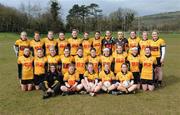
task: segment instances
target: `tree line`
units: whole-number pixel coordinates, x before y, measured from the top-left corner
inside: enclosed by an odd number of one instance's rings
[[[45,33],[49,30],[53,30],[54,32],[65,31],[63,32],[68,32],[75,28],[83,32],[84,31],[93,31],[97,30],[102,31],[109,30],[114,31],[123,30],[121,31],[135,30],[139,30],[139,28],[144,28],[148,31],[148,28],[143,26],[138,26],[139,23],[137,19],[138,19],[136,15],[137,14],[134,10],[125,8],[119,8],[115,11],[110,13],[111,14],[105,15],[103,14],[103,10],[100,8],[98,4],[94,3],[92,3],[88,5],[82,5],[74,4],[68,13],[65,20],[62,19],[62,11],[61,4],[56,0],[50,0],[48,8],[42,8],[41,9],[40,4],[31,5],[30,3],[26,5],[22,4],[21,3],[20,8],[17,9],[0,4],[0,32],[15,32],[26,31],[31,33],[32,32],[36,30],[42,32],[40,33]],[[160,25],[162,26],[160,27],[164,29],[164,25]],[[168,27],[173,29],[173,27],[169,27],[172,25],[168,25]],[[149,28],[149,30],[151,29],[155,29],[153,28]]]

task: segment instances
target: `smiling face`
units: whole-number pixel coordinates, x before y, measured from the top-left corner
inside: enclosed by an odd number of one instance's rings
[[[107,38],[110,38],[111,36],[111,32],[110,31],[106,31],[106,34],[105,34]]]
[[[49,51],[50,49],[50,54],[51,56],[55,56],[56,55],[56,51],[54,47],[50,47]]]
[[[75,70],[75,69],[74,65],[70,65],[68,69],[68,72],[71,74],[73,74]]]
[[[152,38],[153,40],[157,40],[158,38],[158,32],[154,31],[152,33]]]
[[[91,63],[89,63],[87,68],[89,73],[93,73],[93,64]]]
[[[82,49],[78,49],[77,51],[77,55],[81,57],[83,56],[83,50]]]
[[[40,37],[39,33],[35,33],[34,35],[34,39],[37,41],[41,40],[40,39]]]
[[[121,69],[122,72],[125,73],[128,71],[128,68],[126,64],[122,64]]]
[[[24,50],[24,54],[25,56],[29,56],[30,54],[30,49],[29,48],[25,48]]]
[[[123,50],[122,46],[118,45],[116,49],[117,53],[122,53],[123,51]]]
[[[149,56],[150,54],[151,56],[151,51],[149,47],[145,48],[145,55]]]
[[[56,67],[53,65],[51,65],[50,68],[50,70],[52,73],[56,71]]]
[[[77,30],[73,30],[72,32],[72,36],[73,38],[77,38],[78,33]]]
[[[136,32],[135,31],[131,31],[130,36],[132,39],[136,38]]]
[[[51,31],[49,31],[47,37],[48,35],[48,37],[51,41],[54,37],[54,33]]]
[[[38,50],[37,51],[37,56],[39,57],[43,57],[43,51],[44,50],[40,49]]]
[[[136,47],[132,48],[132,53],[133,55],[137,55],[138,53],[138,49],[139,48]]]
[[[89,35],[86,31],[84,34],[84,39],[88,39]]]
[[[70,51],[67,47],[64,51],[64,53],[65,57],[71,56],[70,55]]]
[[[100,38],[100,34],[101,33],[97,32],[95,34],[95,39],[99,39]]]
[[[95,57],[96,55],[96,51],[95,50],[91,50],[90,53],[91,57]]]
[[[65,38],[65,37],[64,33],[59,33],[59,38],[60,40],[64,40]]]
[[[108,57],[110,54],[110,53],[109,49],[104,49],[103,52],[104,56]]]
[[[27,33],[25,32],[21,32],[21,35],[20,36],[22,40],[27,40]]]
[[[119,39],[125,38],[124,37],[124,33],[122,32],[118,32],[117,34]]]
[[[148,33],[147,32],[143,32],[142,35],[143,40],[147,40],[148,38]]]

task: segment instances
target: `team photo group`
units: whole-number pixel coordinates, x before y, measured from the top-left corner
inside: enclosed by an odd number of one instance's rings
[[[53,31],[48,31],[46,38],[41,38],[39,31],[34,31],[34,37],[32,40],[28,39],[27,33],[24,31],[20,33],[20,38],[15,43],[13,47],[17,57],[18,72],[18,77],[20,85],[22,91],[41,90],[43,99],[59,95],[63,96],[77,94],[88,94],[92,96],[100,95],[106,93],[114,95],[133,94],[138,93],[138,90],[147,91],[151,91],[162,86],[163,74],[162,67],[164,64],[166,43],[163,39],[159,37],[159,32],[155,30],[151,32],[143,31],[139,37],[134,30],[129,33],[129,38],[125,38],[124,34],[121,30],[114,35],[113,37],[111,31],[107,30],[104,37],[99,30],[94,33],[94,37],[90,37],[89,32],[83,32],[83,38],[78,37],[79,31],[73,28],[70,38],[67,38],[65,33],[61,31],[56,39]]]

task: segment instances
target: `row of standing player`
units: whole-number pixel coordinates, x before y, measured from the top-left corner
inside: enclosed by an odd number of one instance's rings
[[[106,50],[104,50],[105,53],[107,51],[107,48],[105,48]],[[134,65],[132,61],[132,64],[130,63],[130,65]],[[133,48],[137,50],[137,48]],[[104,57],[108,57],[108,55]],[[115,56],[115,57],[119,57],[119,56]],[[118,49],[117,49],[117,52],[118,52]],[[136,73],[136,72],[133,72],[133,73]],[[160,48],[162,48],[161,46]],[[159,61],[161,61],[160,59]],[[154,32],[157,33],[157,32]],[[150,48],[153,49],[153,48]],[[132,53],[133,56],[133,53]],[[117,60],[118,63],[118,60]],[[104,63],[105,64],[106,62]],[[83,51],[83,50],[81,52]],[[158,39],[159,39],[159,38]],[[156,40],[157,41],[157,40]],[[142,50],[142,49],[141,49]],[[96,51],[96,50],[95,50]],[[121,63],[122,64],[122,63]],[[136,65],[136,64],[135,64]],[[158,66],[157,67],[158,67]],[[137,76],[137,75],[136,76]]]

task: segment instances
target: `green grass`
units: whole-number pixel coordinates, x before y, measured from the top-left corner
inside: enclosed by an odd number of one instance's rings
[[[164,37],[167,43],[167,49],[166,62],[164,68],[164,80],[166,85],[164,88],[158,89],[153,92],[140,92],[134,95],[128,95],[116,96],[104,94],[96,97],[91,97],[87,95],[83,96],[82,95],[64,96],[66,97],[59,96],[45,100],[42,100],[41,91],[21,92],[17,78],[17,71],[16,58],[12,48],[13,43],[20,37],[16,34],[12,33],[0,33],[0,115],[9,115],[13,114],[24,115],[46,114],[51,115],[86,115],[90,115],[94,114],[101,115],[134,114],[140,115],[141,114],[146,115],[150,114],[155,115],[155,114],[168,115],[175,115],[180,114],[179,99],[180,101],[180,73],[179,69],[180,61],[178,61],[180,54],[178,50],[180,49],[180,34],[161,34],[162,37]]]

